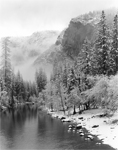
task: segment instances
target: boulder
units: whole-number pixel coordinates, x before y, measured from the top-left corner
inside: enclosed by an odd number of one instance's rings
[[[68,128],[68,130],[71,130],[73,128]]]
[[[82,117],[77,118],[83,120],[85,118]]]
[[[76,128],[76,126],[74,125],[69,125],[68,127],[72,129],[72,128]]]
[[[80,134],[84,132],[81,131],[78,131]]]
[[[71,130],[71,128],[69,128],[68,131],[69,133]]]
[[[1,106],[2,112],[4,112],[8,109],[7,108],[6,106]]]
[[[86,137],[92,140],[94,139],[92,135],[89,135]]]
[[[63,116],[60,118],[62,120],[67,118]]]
[[[66,119],[61,119],[63,123],[64,122],[70,122],[72,121],[68,118],[64,118]]]
[[[96,143],[96,145],[100,145],[102,143]]]
[[[77,129],[82,129],[82,126],[81,125],[77,125],[76,128]]]
[[[98,125],[93,125],[92,128],[96,128],[100,126]]]
[[[82,128],[81,130],[80,128],[79,132],[83,132]]]
[[[85,140],[90,141],[90,138],[86,137],[88,138],[85,138]]]
[[[95,118],[95,116],[90,117],[93,118]]]
[[[80,136],[84,136],[84,133],[80,133]]]
[[[72,128],[72,125],[67,126],[70,128]]]

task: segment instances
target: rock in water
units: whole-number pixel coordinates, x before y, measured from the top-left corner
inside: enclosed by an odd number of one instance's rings
[[[70,128],[69,130],[68,128],[68,132],[71,132]]]
[[[80,133],[80,136],[84,136],[84,133]]]
[[[77,129],[82,129],[82,126],[81,125],[77,125],[76,128]]]
[[[94,139],[92,135],[88,135],[87,138],[90,138],[88,139],[93,140]]]
[[[70,128],[72,128],[72,125],[67,126]]]

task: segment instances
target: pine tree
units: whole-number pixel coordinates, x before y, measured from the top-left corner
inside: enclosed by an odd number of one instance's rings
[[[56,94],[60,100],[62,109],[63,109],[64,114],[65,112],[65,108],[66,94],[67,89],[66,88],[66,84],[64,80],[64,75],[65,77],[63,68],[62,63],[55,63],[53,70],[53,78],[54,76],[53,80],[54,78],[53,82],[55,83],[56,93]]]
[[[70,73],[68,75],[68,93],[70,93],[70,91],[74,89],[75,86],[77,86],[77,82],[74,70],[72,67],[70,70]]]
[[[21,94],[21,90],[22,78],[20,72],[18,70],[18,72],[15,79],[15,94],[17,98],[18,102],[20,100]]]
[[[63,66],[64,64],[63,68],[62,79],[64,81],[62,81],[65,88],[67,88],[68,84],[68,70],[66,61],[66,59],[64,63]]]
[[[3,80],[3,85],[6,91],[10,94],[11,82],[11,68],[10,53],[9,43],[10,43],[9,37],[7,37],[3,39],[2,44],[2,51],[3,49],[2,58],[2,63],[1,61],[3,76],[2,74],[3,78],[2,76]]]
[[[84,40],[83,46],[80,53],[79,54],[79,59],[78,57],[80,64],[80,68],[81,72],[82,72],[86,75],[87,75],[91,74],[92,70],[92,65],[91,67],[92,59],[92,54],[91,56],[92,52],[91,43],[89,42],[87,38]]]
[[[33,95],[38,96],[36,84],[34,81],[32,84],[32,91]]]
[[[26,102],[28,102],[31,95],[31,87],[29,82],[27,80],[25,83],[26,95],[25,94],[26,98]]]
[[[47,77],[45,73],[41,68],[38,72],[37,70],[35,76],[37,86],[38,88],[38,92],[42,92],[43,89],[44,91],[47,81]]]
[[[15,102],[14,98],[15,94],[15,77],[14,70],[12,68],[11,75],[11,93],[10,106],[13,107],[14,107]]]
[[[25,101],[26,99],[26,90],[24,81],[22,77],[21,78],[21,83],[20,81],[21,86],[20,84],[21,91],[20,89],[21,93],[20,95],[22,100]]]
[[[113,75],[115,75],[118,71],[118,18],[117,14],[114,18],[113,28],[112,33],[112,40],[110,53],[110,57],[109,62],[110,68],[109,73]]]
[[[98,34],[96,42],[96,54],[97,66],[98,74],[102,74],[107,75],[108,73],[109,66],[108,64],[109,48],[109,32],[108,27],[106,23],[106,19],[104,11],[102,11],[102,13],[99,24],[97,25],[99,26],[98,30]]]
[[[55,107],[55,106],[57,103],[57,98],[55,85],[52,79],[51,81],[47,83],[45,92],[46,94],[47,99],[46,103],[51,109],[51,111],[53,111]]]

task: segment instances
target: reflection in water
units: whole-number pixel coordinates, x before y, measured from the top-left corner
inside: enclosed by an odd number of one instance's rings
[[[34,105],[30,106],[26,105],[28,106],[23,106],[16,110],[13,110],[5,114],[1,114],[0,119],[0,143],[1,149],[38,149],[42,150],[43,149],[49,149],[47,150],[54,149],[60,150],[67,149],[112,149],[110,146],[101,144],[102,145],[96,145],[96,141],[97,143],[98,141],[97,137],[95,137],[95,140],[90,142],[86,141],[85,141],[84,137],[80,137],[79,134],[71,132],[69,134],[67,131],[68,127],[68,123],[63,124],[60,120],[51,118],[52,117],[43,112],[37,110],[37,106]],[[87,132],[84,128],[84,133],[88,133]]]

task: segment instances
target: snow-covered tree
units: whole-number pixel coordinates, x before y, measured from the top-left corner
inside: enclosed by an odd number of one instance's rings
[[[92,65],[91,67],[92,63],[92,50],[90,41],[88,41],[87,37],[84,41],[81,51],[79,54],[78,61],[80,67],[80,71],[87,75],[91,74],[92,72]]]
[[[37,86],[38,88],[38,92],[40,92],[45,89],[45,88],[47,81],[47,77],[45,73],[42,69],[39,69],[39,71],[36,71],[35,77]]]
[[[19,71],[18,71],[15,78],[15,86],[14,84],[15,88],[15,94],[18,101],[19,101],[19,100],[21,96],[21,92],[22,80],[23,80],[21,75]]]
[[[109,62],[110,69],[109,72],[110,74],[115,75],[118,71],[118,17],[117,14],[114,18],[113,28],[112,33],[112,40],[110,53],[109,57],[110,55]]]
[[[70,91],[74,89],[75,86],[77,86],[77,82],[74,70],[75,69],[71,68],[69,73],[68,76],[68,93],[70,93]]]
[[[74,89],[72,89],[68,97],[68,105],[69,107],[73,107],[73,114],[76,114],[76,107],[78,106],[79,107],[81,102],[81,98],[79,88],[78,87],[74,87]]]
[[[97,66],[98,74],[102,74],[107,75],[108,73],[109,66],[108,64],[109,58],[108,60],[109,56],[109,31],[108,27],[106,23],[106,19],[104,11],[102,11],[102,13],[99,24],[98,25],[98,32],[97,39],[95,45],[96,43],[96,54]]]
[[[10,43],[9,37],[7,37],[3,39],[2,42],[2,59],[1,63],[2,67],[2,74],[3,84],[4,90],[5,90],[10,93],[11,83],[11,68],[10,53],[9,43]]]
[[[46,104],[51,110],[52,111],[55,109],[59,109],[59,103],[56,93],[56,89],[55,85],[53,81],[51,81],[47,83],[45,91],[46,95],[46,99],[47,99],[45,103],[46,103]]]
[[[68,84],[68,80],[67,82],[68,78],[68,70],[66,60],[64,63],[62,78],[64,87],[66,87],[67,89]]]

